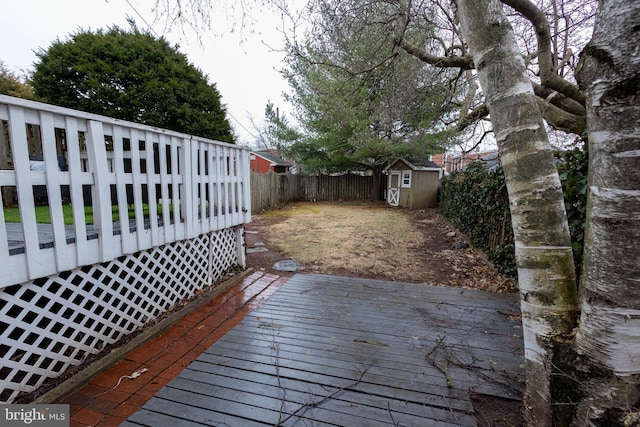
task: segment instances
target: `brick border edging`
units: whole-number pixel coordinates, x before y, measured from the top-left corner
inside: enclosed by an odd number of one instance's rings
[[[199,309],[228,288],[236,284],[253,272],[253,268],[248,268],[214,287],[187,305],[142,332],[125,344],[114,349],[108,354],[92,363],[56,387],[35,399],[32,404],[54,403],[71,394],[90,382],[93,378],[109,369],[138,347],[163,333],[185,316]]]

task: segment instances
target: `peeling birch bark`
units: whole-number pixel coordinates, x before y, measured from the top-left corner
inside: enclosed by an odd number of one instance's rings
[[[551,374],[562,361],[560,348],[564,348],[574,327],[577,314],[577,292],[570,237],[560,181],[533,88],[526,72],[524,61],[517,48],[513,31],[502,9],[501,3],[496,0],[455,0],[462,33],[472,55],[487,102],[501,157],[509,194],[516,249],[523,322],[527,383],[525,398],[525,414],[529,425],[553,425],[559,412],[552,404],[555,398],[553,383],[558,377]]]
[[[579,75],[580,83],[587,94],[587,107],[589,150],[589,184],[583,277],[582,312],[576,342],[581,361],[580,368],[585,379],[580,383],[584,398],[578,409],[576,425],[640,425],[640,50],[640,2],[631,0],[610,0],[601,3],[593,38],[582,53],[582,68]]]

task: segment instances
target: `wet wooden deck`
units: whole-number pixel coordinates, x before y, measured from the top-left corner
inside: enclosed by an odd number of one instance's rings
[[[317,275],[298,274],[292,277],[257,310],[207,350],[125,422],[122,426],[262,426],[266,425],[417,426],[476,426],[471,397],[474,393],[520,399],[523,376],[522,340],[516,296],[422,285]]]

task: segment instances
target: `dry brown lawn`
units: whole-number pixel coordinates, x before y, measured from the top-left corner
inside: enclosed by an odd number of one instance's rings
[[[297,203],[288,205],[281,209],[254,216],[252,223],[248,225],[247,246],[264,243],[269,250],[249,255],[249,264],[255,268],[270,269],[274,261],[285,259],[294,259],[300,263],[302,272],[373,278],[416,283],[422,283],[499,291],[512,291],[515,284],[513,279],[504,276],[497,271],[480,251],[470,246],[456,249],[453,244],[468,243],[465,237],[439,216],[436,210],[423,210],[417,211],[394,207],[381,203],[342,202],[338,203]]]

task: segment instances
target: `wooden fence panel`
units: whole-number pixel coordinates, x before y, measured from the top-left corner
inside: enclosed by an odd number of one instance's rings
[[[346,175],[331,176],[325,175],[305,176],[303,179],[303,192],[304,200],[311,201],[359,200],[368,199],[371,193],[373,184],[373,180],[372,176],[365,176],[348,174]]]
[[[250,183],[251,181],[251,208],[253,213],[257,213],[266,210],[276,208],[292,201],[301,200],[299,191],[300,179],[300,175],[290,174],[278,174],[271,172],[264,174],[260,174],[251,172]]]
[[[347,200],[364,200],[369,198],[373,187],[373,177],[348,174],[336,176],[320,175],[309,176],[294,174],[277,174],[272,172],[261,174],[251,172],[251,204],[253,213],[258,213],[265,210],[276,208],[290,202],[297,201],[324,201]]]

